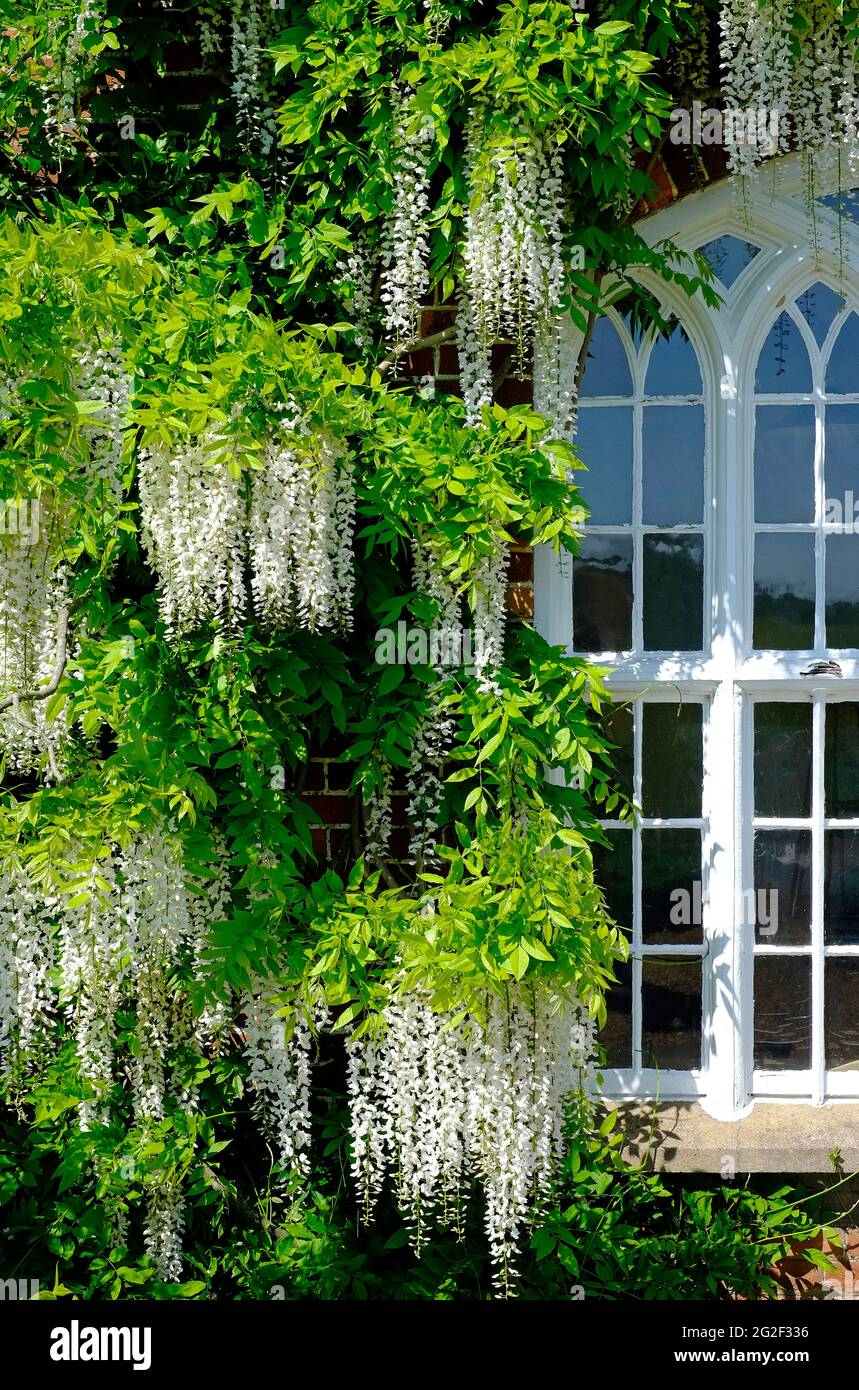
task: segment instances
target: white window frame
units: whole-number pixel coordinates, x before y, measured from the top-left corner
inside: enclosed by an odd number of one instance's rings
[[[685,248],[696,248],[729,233],[761,248],[727,291],[720,309],[709,309],[699,294],[689,299],[643,269],[638,277],[670,313],[676,313],[695,348],[702,371],[709,488],[705,518],[705,620],[703,653],[614,654],[608,685],[620,696],[675,699],[687,696],[711,701],[704,742],[704,863],[708,881],[702,920],[705,944],[701,1070],[686,1072],[604,1071],[602,1092],[616,1098],[698,1099],[711,1116],[729,1121],[743,1116],[756,1102],[782,1100],[819,1105],[838,1099],[859,1102],[859,1074],[823,1075],[819,1064],[805,1080],[796,1072],[753,1073],[752,1060],[754,931],[741,929],[742,894],[752,886],[750,783],[752,698],[859,700],[859,652],[835,652],[843,676],[801,677],[811,657],[827,653],[752,651],[754,373],[759,352],[782,307],[820,279],[837,288],[859,309],[859,230],[822,206],[816,209],[816,256],[811,252],[800,157],[789,154],[778,161],[773,177],[752,181],[740,209],[731,180],[725,180],[638,223],[638,230],[650,244],[669,238]],[[572,562],[569,556],[556,557],[549,547],[535,551],[535,625],[548,641],[572,651]],[[813,949],[822,951],[822,879],[819,861],[814,871]],[[822,752],[815,741],[816,812],[821,818]],[[567,354],[572,373],[582,336],[570,329]],[[736,525],[716,524],[716,515],[736,518]],[[813,1012],[819,1030],[821,1000],[817,997]],[[859,948],[839,947],[837,954],[859,954]],[[707,613],[712,615],[712,641],[708,641]]]

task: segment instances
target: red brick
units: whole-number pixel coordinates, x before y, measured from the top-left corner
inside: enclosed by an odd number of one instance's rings
[[[520,585],[509,585],[507,589],[506,606],[510,612],[522,618],[533,619],[534,613],[534,599],[533,590],[530,586]]]
[[[516,550],[511,551],[508,572],[508,579],[510,583],[532,582],[534,569],[533,555],[531,551]]]
[[[315,795],[311,794],[303,798],[306,802],[320,817],[327,826],[347,824],[351,822],[352,810],[351,798],[347,796],[319,794]]]
[[[356,766],[354,762],[342,763],[328,761],[328,787],[330,791],[349,791]]]

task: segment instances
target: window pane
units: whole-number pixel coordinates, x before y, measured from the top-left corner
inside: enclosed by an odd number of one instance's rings
[[[859,940],[859,830],[826,830],[824,836],[824,939],[827,944],[856,944]]]
[[[648,817],[692,818],[701,816],[703,770],[702,705],[697,703],[649,702],[641,707],[642,727],[642,813]]]
[[[827,393],[846,394],[859,392],[859,319],[855,313],[851,313],[842,325],[835,341],[826,372],[826,389]]]
[[[814,407],[809,405],[794,406],[758,406],[755,413],[754,487],[755,521],[766,523],[814,522],[814,476],[815,424]]]
[[[808,957],[770,956],[756,958],[754,974],[755,1067],[764,1070],[807,1070],[810,1066],[811,1018],[811,965]]]
[[[825,458],[824,462],[826,505],[824,511],[824,520],[841,524],[852,524],[855,519],[855,502],[859,500],[859,405],[827,405],[825,416]]]
[[[825,1055],[827,1068],[845,1071],[859,1071],[859,1009],[856,1004],[859,999],[859,960],[853,958],[827,959],[825,967]]]
[[[754,802],[756,815],[765,817],[803,818],[811,815],[812,740],[812,708],[810,703],[773,702],[754,704]]]
[[[830,534],[826,536],[825,603],[825,620],[826,644],[828,648],[859,648],[859,536]]]
[[[810,327],[819,346],[822,346],[831,325],[837,315],[842,309],[844,302],[836,292],[822,282],[817,282],[804,292],[797,300],[797,305]]]
[[[618,925],[628,932],[632,932],[632,855],[633,835],[631,830],[606,829],[602,832],[609,843],[608,847],[594,843],[592,847],[595,877],[605,896],[608,909]]]
[[[633,440],[633,407],[604,407],[579,410],[576,440],[576,447],[589,471],[577,474],[577,482],[590,511],[589,520],[593,525],[630,524],[632,516]]]
[[[649,396],[672,395],[702,395],[701,374],[694,347],[677,324],[669,338],[657,337],[652,349],[646,373],[645,394]]]
[[[631,800],[633,796],[634,744],[634,721],[632,708],[628,706],[618,706],[607,709],[602,721],[602,729],[608,741],[615,746],[609,751],[617,775],[616,781],[627,798]]]
[[[756,649],[807,650],[814,646],[815,580],[814,535],[797,534],[759,533],[755,538],[754,609],[753,644]]]
[[[726,287],[730,288],[758,252],[759,248],[732,235],[724,235],[699,248],[715,273]]]
[[[700,943],[703,939],[701,869],[701,833],[697,830],[675,829],[644,829],[642,833],[642,937],[647,944]]]
[[[618,333],[613,323],[607,317],[602,317],[596,322],[582,379],[581,395],[585,397],[602,396],[630,396],[632,392],[632,380],[627,356]]]
[[[607,1022],[600,1034],[597,1040],[606,1051],[606,1067],[629,1068],[632,1064],[632,968],[628,962],[615,964],[615,971],[619,981],[606,993]]]
[[[643,636],[645,649],[653,651],[699,651],[703,644],[703,536],[664,536],[648,535],[644,537],[643,566]]]
[[[652,958],[643,962],[642,981],[642,1059],[644,1067],[658,1067],[662,1070],[677,1069],[686,1070],[699,1067],[701,1050],[701,964],[699,960],[679,964]]]
[[[704,407],[646,406],[643,413],[643,520],[645,524],[660,525],[694,524],[703,522],[704,492]]]
[[[763,346],[757,365],[755,389],[759,394],[782,393],[812,393],[811,369],[807,351],[798,327],[786,313],[782,313],[774,325]]]
[[[633,541],[630,535],[597,536],[588,534],[581,540],[579,557],[575,557],[573,571],[574,597],[574,647],[580,651],[602,652],[628,650],[632,648],[633,554]]]
[[[830,702],[825,707],[825,754],[824,759],[825,815],[832,818],[844,818],[859,817],[859,704],[852,702]]]
[[[756,942],[777,946],[808,944],[810,937],[811,903],[811,833],[807,831],[758,831],[754,834],[754,904],[744,905],[744,925],[754,925]]]

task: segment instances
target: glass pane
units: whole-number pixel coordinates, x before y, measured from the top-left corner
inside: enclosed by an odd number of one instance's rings
[[[798,327],[786,313],[782,313],[773,326],[762,348],[756,371],[755,390],[759,393],[810,393],[812,389],[811,369],[807,351]]]
[[[726,287],[730,288],[746,267],[759,252],[759,248],[732,235],[724,235],[699,248],[714,272]]]
[[[825,816],[833,818],[846,818],[859,817],[859,704],[852,702],[829,702],[825,709],[825,745],[824,762]]]
[[[754,902],[744,903],[743,921],[746,926],[754,926],[756,943],[780,946],[808,944],[810,936],[811,892],[811,831],[758,831],[754,835]]]
[[[590,511],[589,520],[593,525],[628,524],[632,521],[633,436],[633,407],[605,407],[579,410],[576,440],[576,448],[589,471],[577,474],[577,482]]]
[[[606,1067],[629,1068],[632,1064],[632,967],[627,962],[614,965],[618,981],[606,992],[607,1019],[605,1028],[599,1034],[598,1041],[606,1051]]]
[[[609,750],[616,773],[616,782],[626,797],[631,801],[633,794],[634,743],[634,720],[632,707],[626,706],[617,706],[608,708],[603,718],[602,726],[605,736],[614,747]]]
[[[814,498],[815,414],[812,405],[786,406],[765,406],[756,407],[755,419],[754,488],[756,522],[766,523],[814,522]]]
[[[701,523],[703,519],[704,495],[704,407],[646,406],[643,413],[643,522],[652,525],[669,525]]]
[[[648,817],[697,818],[701,816],[703,771],[702,704],[649,702],[641,707],[642,727],[642,788],[643,814]]]
[[[826,500],[824,508],[824,521],[841,525],[852,525],[856,519],[856,503],[859,499],[859,405],[827,405],[825,415],[825,452],[824,467]]]
[[[596,322],[582,379],[581,395],[585,397],[602,396],[630,396],[632,392],[632,380],[627,355],[616,328],[609,318],[602,317]]]
[[[826,373],[826,389],[827,393],[845,394],[859,392],[859,319],[855,313],[851,313],[840,328],[831,353]]]
[[[817,282],[806,290],[797,300],[797,305],[810,327],[819,346],[822,346],[831,325],[843,306],[844,302],[840,295],[822,282]]]
[[[703,539],[700,535],[684,536],[669,536],[645,535],[643,542],[643,631],[644,649],[654,651],[700,651],[703,644]]]
[[[811,815],[812,738],[812,708],[810,703],[785,702],[755,703],[754,710],[754,795],[755,815],[762,817],[805,818]]]
[[[581,539],[579,556],[574,559],[573,574],[574,596],[574,647],[580,651],[601,652],[628,650],[632,648],[633,554],[633,538],[628,535],[603,536],[587,535]]]
[[[826,647],[831,648],[859,648],[859,536],[828,534],[825,543],[825,619]]]
[[[700,1064],[701,1044],[701,963],[697,960],[681,964],[652,958],[643,962],[642,981],[642,1060],[644,1067],[657,1067],[661,1070],[698,1068]]]
[[[827,1068],[842,1071],[859,1071],[859,980],[859,960],[853,958],[827,959],[825,966],[825,1002],[824,1009],[825,1031],[825,1055]]]
[[[608,843],[608,847],[596,843],[592,845],[595,879],[603,891],[609,911],[619,926],[631,933],[632,929],[632,857],[633,835],[632,830],[606,829],[602,831]]]
[[[811,1016],[811,966],[808,957],[770,956],[756,958],[754,975],[755,1067],[762,1070],[807,1070],[810,1066]]]
[[[810,534],[758,533],[755,539],[754,607],[753,644],[756,649],[809,650],[814,646],[815,585],[814,537]]]
[[[826,830],[824,834],[824,939],[827,944],[859,944],[859,830]]]
[[[676,325],[668,338],[662,337],[656,339],[652,349],[646,373],[645,394],[649,396],[680,395],[702,395],[702,385],[700,369],[694,348],[680,326],[674,321]]]
[[[644,829],[642,833],[642,938],[648,944],[700,943],[703,938],[702,916],[701,833],[697,830],[675,829]]]

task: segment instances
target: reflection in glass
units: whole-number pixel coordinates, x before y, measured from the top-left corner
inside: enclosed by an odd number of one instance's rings
[[[633,711],[630,706],[616,705],[609,707],[602,720],[603,733],[610,744],[615,745],[609,751],[616,774],[614,781],[630,801],[633,796],[634,744],[634,724]]]
[[[632,861],[633,835],[631,830],[617,829],[604,829],[603,833],[608,843],[607,847],[594,842],[592,846],[595,879],[603,891],[609,911],[619,926],[628,932],[632,932]]]
[[[812,730],[812,703],[779,702],[756,703],[754,707],[754,802],[755,814],[760,817],[805,818],[811,816]]]
[[[714,272],[726,287],[730,288],[747,266],[758,253],[760,248],[730,234],[726,234],[702,246],[699,250],[704,256]]]
[[[701,816],[703,771],[702,705],[698,703],[666,703],[651,701],[641,706],[642,727],[642,811],[646,817],[696,818]]]
[[[668,338],[660,337],[654,342],[647,368],[644,393],[648,396],[662,396],[701,395],[703,389],[699,364],[694,348],[675,319],[673,330]]]
[[[825,816],[832,818],[846,818],[859,817],[859,703],[834,701],[826,704],[825,710],[824,788]]]
[[[642,938],[648,944],[700,943],[703,938],[702,869],[701,834],[699,830],[679,829],[649,829],[642,830]]]
[[[755,539],[754,603],[753,646],[757,649],[808,650],[814,646],[815,579],[814,538],[812,534],[758,533]]]
[[[825,962],[824,1027],[826,1068],[844,1071],[859,1072],[859,1010],[856,1005],[859,998],[859,958],[830,958]]]
[[[605,396],[630,396],[632,392],[632,380],[627,355],[616,328],[608,317],[600,317],[595,325],[583,374],[580,395],[584,397]]]
[[[632,1064],[632,968],[629,962],[615,964],[615,970],[618,980],[606,993],[607,1018],[605,1027],[598,1036],[598,1042],[606,1051],[606,1067],[629,1068]]]
[[[643,522],[652,525],[672,525],[701,523],[703,519],[704,493],[704,407],[657,406],[647,405],[643,412]]]
[[[574,559],[573,572],[574,607],[574,646],[579,651],[602,652],[628,650],[632,648],[633,558],[633,541],[630,535],[587,535],[581,540],[579,556]]]
[[[859,647],[859,535],[850,534],[846,535],[828,534],[825,543],[825,619],[826,647],[834,649]]]
[[[797,305],[810,327],[818,345],[822,346],[831,325],[845,303],[840,295],[822,282],[817,282],[801,294],[797,300]]]
[[[754,836],[754,880],[755,900],[744,911],[744,924],[748,927],[754,925],[756,943],[776,946],[808,944],[810,937],[811,905],[811,832],[799,830],[756,830]]]
[[[642,1062],[645,1067],[657,1067],[662,1070],[699,1068],[701,1053],[701,962],[697,960],[680,964],[655,957],[643,961],[642,982]]]
[[[810,1064],[811,1020],[811,965],[808,956],[774,956],[755,958],[754,983],[754,1030],[755,1034],[754,1065],[761,1070],[807,1070]]]
[[[786,313],[782,313],[773,326],[762,348],[757,366],[755,388],[759,394],[782,393],[812,393],[811,368],[807,350],[798,327]]]
[[[825,830],[824,835],[824,939],[827,944],[859,944],[859,830]]]
[[[832,350],[826,372],[826,388],[827,393],[844,394],[859,392],[859,320],[855,312],[850,314],[840,328]]]
[[[704,549],[702,536],[645,535],[643,547],[643,633],[644,649],[654,651],[699,651],[703,644],[703,569]]]
[[[786,406],[765,405],[757,407],[755,414],[754,486],[755,521],[764,523],[814,522],[814,476],[815,424],[814,407],[810,405]]]
[[[633,407],[604,407],[579,410],[576,440],[577,451],[589,470],[577,475],[578,486],[589,509],[589,522],[595,525],[629,524],[632,519],[633,443]]]
[[[825,413],[825,454],[824,463],[826,507],[823,520],[843,525],[855,522],[855,504],[859,502],[859,404],[828,404]]]

